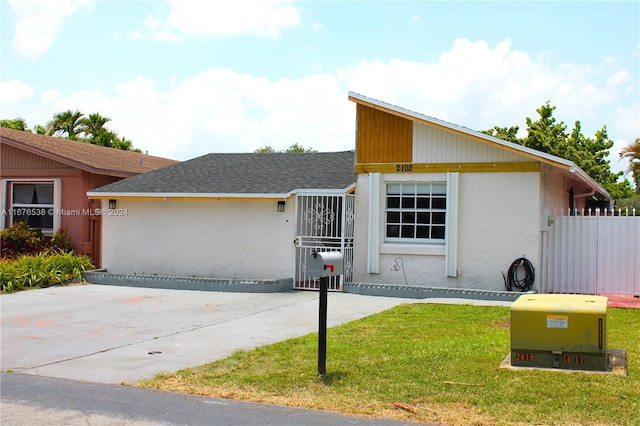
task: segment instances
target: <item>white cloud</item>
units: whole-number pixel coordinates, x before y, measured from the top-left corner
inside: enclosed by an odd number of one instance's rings
[[[196,37],[250,34],[258,36],[278,37],[283,30],[301,24],[300,11],[292,5],[291,0],[251,0],[229,1],[217,0],[204,2],[199,0],[168,0],[154,15],[147,17],[144,24],[145,30],[133,32],[130,36],[139,38],[147,34],[152,38],[169,39],[179,38],[181,33]]]
[[[21,100],[29,97],[33,94],[34,89],[28,86],[22,82],[16,79],[4,82],[0,82],[0,103],[4,104]]]
[[[269,145],[276,149],[283,149],[295,143],[327,151],[353,148],[353,139],[349,137],[348,129],[353,126],[353,115],[343,92],[338,86],[333,75],[319,74],[296,80],[284,80],[273,81],[244,74],[240,74],[228,69],[210,69],[186,81],[168,93],[163,111],[165,123],[172,122],[177,124],[168,129],[170,140],[177,140],[182,152],[249,152],[263,146]]]
[[[313,29],[319,32],[326,32],[327,30],[326,26],[324,24],[317,22],[313,22],[311,25]]]
[[[134,142],[135,146],[153,154],[184,160],[211,152],[249,152],[266,145],[282,150],[295,143],[323,151],[345,150],[354,148],[355,108],[347,99],[347,91],[351,90],[405,108],[477,130],[500,126],[519,125],[523,130],[526,117],[537,118],[536,110],[548,100],[558,107],[554,116],[572,128],[574,120],[581,120],[584,135],[590,137],[606,123],[610,137],[617,142],[610,156],[612,169],[620,170],[627,166],[617,161],[619,148],[640,135],[638,102],[630,106],[619,102],[620,96],[610,89],[606,79],[618,69],[602,71],[581,65],[569,64],[552,67],[546,55],[533,59],[529,54],[513,50],[508,39],[491,48],[487,43],[459,40],[433,64],[399,60],[365,62],[330,73],[320,71],[302,78],[272,80],[226,69],[211,68],[185,79],[173,79],[168,90],[159,90],[152,79],[140,77],[119,84],[110,95],[93,89],[64,96],[54,90],[43,94],[38,112],[41,121],[28,121],[30,125],[45,122],[55,113],[67,109],[78,109],[86,113],[97,112],[112,118],[111,128]]]
[[[621,129],[620,133],[627,136],[614,139],[614,145],[611,151],[611,168],[615,171],[625,171],[628,167],[628,159],[619,159],[620,151],[625,147],[632,143],[636,138],[640,137],[640,104],[636,103],[629,108],[617,108],[613,115],[615,120],[613,124],[615,129]]]
[[[632,135],[632,139],[640,137],[640,104],[636,102],[628,108],[620,107],[616,109],[613,115],[615,119],[615,127],[622,129],[625,134]]]
[[[607,81],[608,86],[614,87],[624,83],[628,81],[629,79],[629,73],[625,70],[619,70],[610,75],[610,76]]]
[[[30,109],[24,106],[33,103],[32,94],[34,93],[34,89],[21,81],[13,78],[12,80],[0,82],[0,118],[5,119],[24,118],[30,125]]]
[[[18,53],[30,59],[35,60],[48,50],[60,29],[65,18],[91,3],[91,0],[8,0],[9,4],[16,15],[15,31],[13,41],[13,46]]]
[[[183,160],[211,152],[251,152],[260,147],[268,145],[276,149],[284,149],[295,143],[323,151],[332,151],[353,149],[354,109],[352,104],[346,100],[346,93],[338,85],[334,76],[327,74],[316,74],[296,80],[283,79],[275,81],[236,72],[229,69],[210,69],[175,84],[166,94],[155,88],[152,80],[139,78],[117,85],[115,95],[109,96],[99,91],[84,91],[63,97],[53,90],[47,94],[46,107],[49,112],[41,121],[45,122],[56,112],[75,108],[85,113],[97,112],[112,119],[108,127],[133,141],[134,146],[152,154]]]
[[[557,118],[569,123],[578,120],[601,119],[600,108],[613,102],[615,97],[605,83],[600,82],[596,69],[580,64],[562,64],[556,67],[549,67],[546,55],[534,60],[528,53],[512,50],[510,39],[500,42],[493,49],[484,41],[471,42],[465,39],[458,39],[450,50],[442,54],[436,63],[413,62],[394,59],[387,62],[376,61],[366,62],[343,69],[340,76],[349,89],[362,94],[475,129],[480,130],[495,126],[524,125],[525,117],[536,117],[535,110],[549,100],[554,105],[558,106]],[[624,73],[618,72],[616,76],[620,81]]]

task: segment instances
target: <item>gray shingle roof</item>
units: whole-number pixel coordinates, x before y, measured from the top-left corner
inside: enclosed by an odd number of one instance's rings
[[[354,171],[355,151],[315,153],[217,153],[209,154],[116,182],[93,190],[90,194],[169,194],[287,194],[295,190],[306,189],[321,189],[326,190],[345,189],[357,182]]]

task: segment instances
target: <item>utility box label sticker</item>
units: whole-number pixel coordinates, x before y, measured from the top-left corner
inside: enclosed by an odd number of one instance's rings
[[[568,316],[566,315],[547,315],[547,328],[566,329],[568,328]]]

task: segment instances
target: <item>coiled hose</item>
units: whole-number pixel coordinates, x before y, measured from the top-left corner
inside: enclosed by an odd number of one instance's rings
[[[506,275],[502,273],[505,282],[505,286],[508,291],[512,291],[514,288],[524,292],[528,291],[532,288],[535,278],[535,271],[533,266],[530,261],[523,257],[515,260],[511,265]],[[524,271],[524,276],[520,279],[518,272],[520,266]]]

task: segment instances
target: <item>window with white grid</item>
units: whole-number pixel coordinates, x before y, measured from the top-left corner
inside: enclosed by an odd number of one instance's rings
[[[412,242],[444,244],[445,240],[447,196],[446,191],[446,183],[442,182],[416,183],[386,183],[385,230],[385,242]]]

